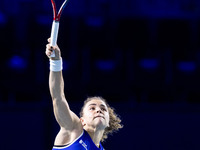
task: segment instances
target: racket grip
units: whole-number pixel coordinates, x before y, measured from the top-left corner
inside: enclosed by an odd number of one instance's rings
[[[52,24],[51,34],[51,38],[50,45],[52,46],[56,46],[57,42],[58,33],[59,27],[59,22],[54,20]],[[53,51],[53,53],[49,56],[51,57],[55,57],[55,51]]]

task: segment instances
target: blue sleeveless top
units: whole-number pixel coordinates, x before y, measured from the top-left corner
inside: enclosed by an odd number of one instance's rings
[[[100,148],[97,147],[92,140],[88,133],[84,130],[83,131],[83,132],[75,141],[68,145],[64,146],[54,146],[52,150],[104,150],[102,145],[101,144],[100,142]]]

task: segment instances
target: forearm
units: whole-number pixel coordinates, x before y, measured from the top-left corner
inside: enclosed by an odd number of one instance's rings
[[[59,99],[63,99],[64,97],[64,82],[62,74],[62,71],[56,72],[50,71],[49,80],[49,84],[50,92],[52,99],[52,100]]]

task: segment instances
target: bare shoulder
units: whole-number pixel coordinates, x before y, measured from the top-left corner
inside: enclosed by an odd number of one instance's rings
[[[69,144],[76,140],[83,132],[83,128],[80,122],[79,124],[75,124],[73,129],[72,130],[68,130],[65,128],[61,127],[59,132],[56,137],[54,144],[55,145],[64,145]]]

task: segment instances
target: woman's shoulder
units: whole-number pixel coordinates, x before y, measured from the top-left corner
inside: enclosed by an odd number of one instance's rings
[[[57,135],[55,140],[54,145],[65,145],[69,144],[73,142],[78,138],[83,135],[84,131],[83,132],[83,128],[79,129],[75,129],[70,131],[63,128],[62,127]]]

